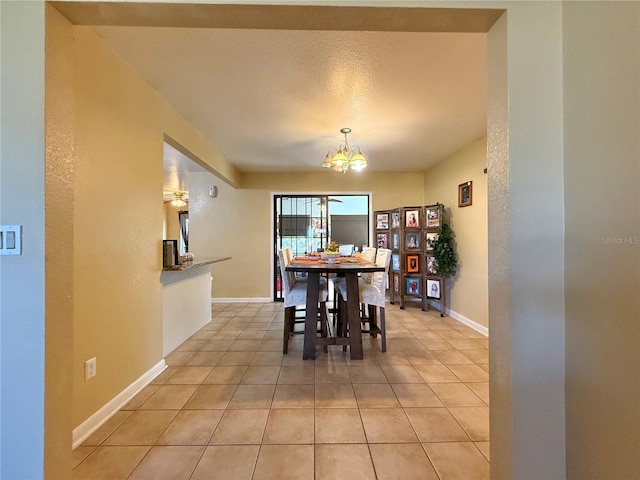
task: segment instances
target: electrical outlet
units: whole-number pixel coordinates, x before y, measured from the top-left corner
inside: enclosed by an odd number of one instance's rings
[[[96,357],[94,357],[84,362],[86,363],[85,364],[85,381],[87,381],[96,376]]]

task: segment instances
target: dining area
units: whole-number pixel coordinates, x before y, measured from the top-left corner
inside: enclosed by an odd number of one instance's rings
[[[348,352],[351,360],[363,360],[362,334],[367,333],[373,337],[380,335],[382,352],[386,351],[385,310],[387,282],[391,253],[388,249],[364,247],[361,253],[352,254],[353,248],[348,254],[326,253],[293,257],[291,249],[286,248],[278,250],[278,260],[283,285],[285,309],[283,335],[283,354],[287,353],[289,339],[296,334],[295,324],[304,324],[303,360],[312,360],[316,359],[316,348],[321,347],[325,353],[329,348],[340,347],[344,352]]]

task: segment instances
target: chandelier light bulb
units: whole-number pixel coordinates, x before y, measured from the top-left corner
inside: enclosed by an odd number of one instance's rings
[[[357,171],[362,170],[367,167],[367,162],[359,147],[355,146],[352,150],[349,146],[347,136],[352,130],[346,127],[341,129],[341,133],[343,133],[345,137],[345,142],[339,145],[336,151],[336,153],[332,158],[330,149],[321,165],[324,168],[329,168],[335,171],[346,173],[350,169]]]

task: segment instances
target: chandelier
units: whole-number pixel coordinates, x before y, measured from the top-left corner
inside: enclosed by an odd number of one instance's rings
[[[351,149],[348,143],[347,135],[351,132],[351,128],[343,128],[339,131],[345,135],[345,142],[340,144],[338,148],[330,148],[321,166],[325,168],[330,168],[335,171],[342,172],[346,172],[350,169],[358,171],[362,170],[367,167],[367,162],[357,145],[352,148]],[[336,152],[334,155],[331,154],[332,150]]]
[[[186,206],[187,204],[185,197],[185,192],[176,191],[175,193],[174,191],[174,198],[175,199],[171,200],[171,205],[178,208]]]

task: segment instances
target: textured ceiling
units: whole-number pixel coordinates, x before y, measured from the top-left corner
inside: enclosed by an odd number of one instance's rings
[[[318,30],[260,28],[232,28],[141,26],[134,25],[164,24],[158,9],[148,11],[144,21],[140,19],[143,11],[137,6],[135,21],[120,18],[112,5],[103,4],[95,29],[108,45],[156,89],[190,122],[215,144],[225,157],[243,171],[317,171],[329,147],[337,147],[343,139],[341,127],[351,127],[350,144],[360,146],[369,163],[369,172],[421,172],[486,133],[486,34],[477,32],[486,31],[496,13],[478,10],[479,26],[465,27],[456,33],[405,31],[367,31],[367,14],[378,22],[386,9],[328,8],[314,11],[324,23],[348,17],[333,12],[353,12],[352,25],[360,21],[363,26],[347,31],[330,30],[323,27]],[[433,12],[434,27],[442,26],[446,16],[438,9],[388,9],[395,30],[402,30],[416,15]],[[295,21],[295,7],[275,10],[274,19],[290,25]],[[246,10],[236,12],[238,18],[264,23],[268,15],[247,16]],[[475,12],[449,9],[470,25]],[[80,4],[65,4],[68,16],[81,11]],[[73,23],[91,23],[92,15],[86,14]],[[314,23],[314,16],[299,15],[301,21]],[[188,14],[184,8],[175,11],[175,17]],[[104,26],[116,23],[135,26]],[[494,15],[488,21],[482,13]],[[210,15],[216,21],[224,15]],[[231,17],[230,24],[240,21]]]

